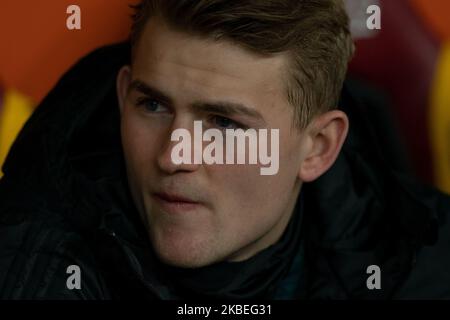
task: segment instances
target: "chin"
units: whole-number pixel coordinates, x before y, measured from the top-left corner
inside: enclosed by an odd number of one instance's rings
[[[210,264],[206,261],[203,261],[191,256],[170,256],[162,255],[158,254],[160,261],[167,265],[175,267],[182,268],[192,269],[204,267]]]
[[[171,250],[162,250],[159,248],[155,248],[156,253],[161,262],[168,265],[176,267],[185,268],[198,268],[206,266],[216,262],[215,260],[207,255],[203,254],[190,250],[175,251]]]
[[[214,252],[211,241],[202,241],[199,239],[193,239],[192,235],[188,237],[164,237],[156,235],[151,241],[154,249],[160,261],[168,265],[177,267],[188,268],[200,268],[215,263],[220,259],[213,253]]]

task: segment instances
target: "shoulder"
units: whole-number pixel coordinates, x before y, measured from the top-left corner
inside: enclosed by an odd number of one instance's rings
[[[435,190],[435,198],[437,225],[437,234],[436,241],[432,244],[422,246],[418,252],[412,268],[407,280],[398,292],[397,298],[402,299],[450,299],[450,203],[450,196],[442,194]]]
[[[107,297],[107,292],[103,283],[102,277],[96,266],[97,262],[89,241],[66,221],[58,210],[63,210],[63,204],[59,208],[52,196],[43,190],[32,190],[23,185],[19,186],[3,179],[0,183],[0,298],[5,299],[89,299]],[[72,266],[76,266],[80,272],[80,289],[74,288],[68,284],[69,278],[76,272]]]

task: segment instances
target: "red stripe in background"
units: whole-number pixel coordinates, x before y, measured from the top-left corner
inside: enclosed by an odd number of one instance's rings
[[[446,41],[450,40],[450,1],[446,0],[410,0],[418,15],[424,20],[424,24],[426,28],[427,28],[440,40]]]

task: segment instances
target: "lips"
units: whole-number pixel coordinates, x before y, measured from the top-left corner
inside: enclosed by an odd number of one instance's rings
[[[194,203],[198,203],[198,202],[191,199],[190,198],[179,195],[162,192],[163,193],[157,193],[154,195],[165,201],[171,202],[175,202]]]
[[[154,192],[153,197],[157,202],[161,208],[165,211],[169,213],[181,213],[195,210],[200,207],[201,203],[190,198],[182,195],[163,192],[155,193]]]

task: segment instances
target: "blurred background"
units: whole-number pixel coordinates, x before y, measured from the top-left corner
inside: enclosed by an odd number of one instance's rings
[[[346,5],[352,21],[352,30],[356,43],[356,54],[350,66],[349,75],[353,82],[361,86],[374,104],[383,107],[398,132],[398,139],[401,143],[401,148],[412,173],[425,183],[450,193],[450,0],[346,0]],[[127,0],[42,0],[38,2],[27,1],[1,0],[0,5],[0,167],[17,134],[34,109],[64,73],[82,56],[100,46],[125,40],[128,34],[131,10],[128,5],[137,1]],[[66,29],[67,7],[74,3],[81,8],[81,30],[70,30]],[[369,16],[365,10],[374,3],[381,8],[381,30],[369,30],[365,24]],[[386,133],[386,141],[392,138]]]

